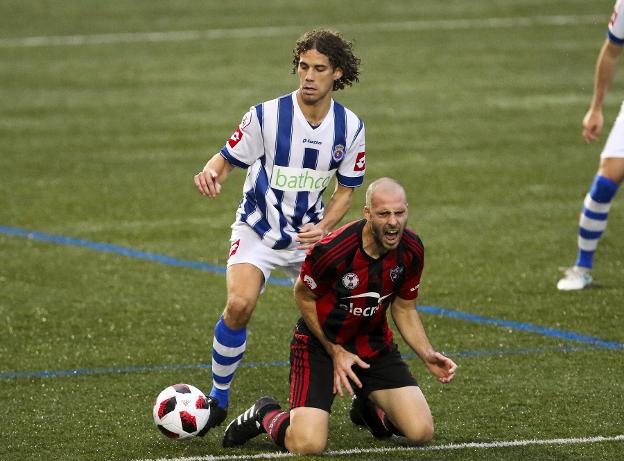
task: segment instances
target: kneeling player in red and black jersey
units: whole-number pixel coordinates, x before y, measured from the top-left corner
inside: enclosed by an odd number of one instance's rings
[[[428,370],[443,384],[449,383],[454,377],[457,366],[451,359],[434,350],[428,339],[415,306],[424,260],[424,248],[418,236],[406,226],[408,214],[406,195],[402,186],[392,179],[383,178],[372,183],[366,193],[365,219],[348,224],[324,238],[309,251],[295,286],[295,300],[302,314],[291,343],[290,412],[283,411],[275,399],[263,396],[249,409],[230,423],[225,432],[223,445],[228,447],[241,445],[262,432],[267,432],[277,445],[294,453],[305,454],[321,453],[326,447],[330,410],[336,394],[343,395],[343,385],[354,398],[351,418],[354,423],[368,426],[374,436],[381,438],[395,434],[404,436],[414,443],[426,443],[433,437],[433,421],[427,401],[400,355],[387,321],[386,310],[390,310],[395,324],[406,343],[423,361]]]

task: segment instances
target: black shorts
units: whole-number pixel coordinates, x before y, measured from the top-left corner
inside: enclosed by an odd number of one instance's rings
[[[290,408],[305,407],[317,408],[330,412],[334,397],[333,390],[333,363],[331,358],[315,338],[296,333],[291,341],[290,368]],[[362,369],[356,365],[352,368],[364,387],[358,388],[351,382],[353,390],[359,397],[367,397],[372,391],[418,385],[407,365],[402,359],[397,346],[394,344],[373,358],[363,360],[371,365],[369,369]]]

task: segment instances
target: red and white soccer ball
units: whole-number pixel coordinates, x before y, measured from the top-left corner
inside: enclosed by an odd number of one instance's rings
[[[167,437],[177,439],[184,439],[196,436],[206,426],[210,413],[210,409],[206,402],[206,398],[202,391],[191,385],[185,384],[175,384],[164,389],[157,397],[153,409],[153,415],[154,421],[160,431]]]

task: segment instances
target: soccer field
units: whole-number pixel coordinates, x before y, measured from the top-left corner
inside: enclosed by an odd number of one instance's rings
[[[432,342],[460,365],[456,379],[448,386],[439,385],[416,358],[401,347],[431,406],[436,426],[435,440],[426,447],[410,447],[399,439],[378,441],[348,420],[349,398],[336,398],[330,422],[328,457],[340,459],[505,460],[621,460],[624,452],[624,248],[624,205],[617,196],[595,260],[595,287],[580,293],[557,292],[558,268],[574,263],[578,213],[597,166],[602,143],[584,145],[579,125],[591,98],[593,69],[613,4],[613,0],[413,1],[182,1],[4,0],[0,9],[0,460],[223,460],[283,457],[264,435],[233,451],[221,448],[223,426],[198,439],[177,443],[161,436],[150,415],[155,397],[169,384],[186,382],[209,392],[212,329],[225,304],[225,269],[230,225],[241,194],[244,172],[233,172],[216,201],[198,195],[192,177],[223,144],[250,106],[289,92],[298,84],[291,72],[291,49],[302,32],[317,26],[336,28],[352,39],[362,62],[361,82],[334,95],[367,123],[367,183],[386,175],[406,184],[410,206],[410,226],[421,235],[427,254],[418,307]],[[249,326],[247,355],[235,378],[228,421],[266,393],[287,403],[289,341],[298,314],[282,272],[266,288]],[[604,106],[608,131],[624,97],[624,74],[618,74]],[[365,194],[361,188],[345,221],[360,218]]]

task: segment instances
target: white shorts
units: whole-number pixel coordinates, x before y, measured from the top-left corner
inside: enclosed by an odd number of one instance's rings
[[[601,154],[601,158],[611,158],[613,157],[624,158],[624,104],[623,104],[611,130]]]
[[[257,234],[245,223],[236,222],[232,225],[231,244],[230,251],[227,263],[228,268],[233,265],[243,263],[249,263],[259,268],[264,275],[264,282],[267,283],[272,271],[276,268],[281,268],[293,282],[298,275],[302,264],[306,255],[306,250],[288,249],[277,250],[265,245]]]

